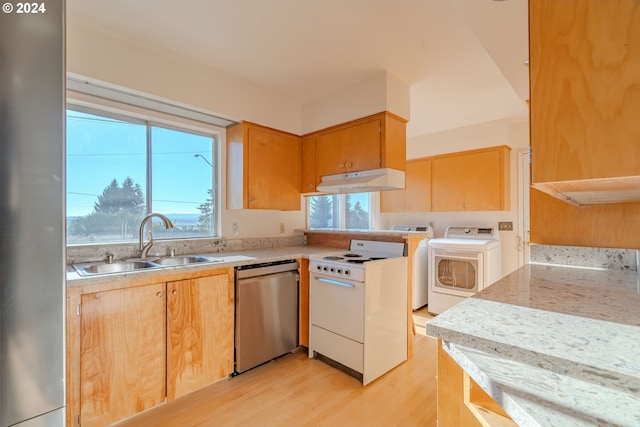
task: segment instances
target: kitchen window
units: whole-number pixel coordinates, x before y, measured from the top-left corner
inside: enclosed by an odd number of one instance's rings
[[[372,228],[371,203],[371,193],[351,193],[344,194],[308,197],[307,201],[308,223],[310,229],[335,229],[358,230],[369,230]]]
[[[216,141],[215,136],[121,115],[81,107],[70,106],[67,110],[66,176],[67,244],[74,244],[138,241],[139,226],[144,216],[151,212],[163,213],[174,222],[174,229],[168,230],[160,223],[153,222],[153,232],[155,238],[187,238],[216,236],[217,208],[215,204],[217,190],[215,185],[216,167]]]

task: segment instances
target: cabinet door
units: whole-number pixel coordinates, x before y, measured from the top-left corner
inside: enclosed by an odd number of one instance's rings
[[[439,158],[434,159],[432,165],[432,177],[433,181],[432,192],[432,208],[433,212],[463,211],[465,202],[465,165],[464,156],[459,155]]]
[[[316,175],[318,180],[323,176],[346,172],[346,147],[349,143],[350,137],[350,130],[347,128],[339,128],[341,129],[318,135],[316,142]]]
[[[406,180],[405,201],[405,212],[431,212],[431,160],[425,159],[426,160],[408,161],[406,165],[405,182]]]
[[[301,189],[302,193],[315,192],[317,183],[316,180],[316,139],[315,135],[302,137],[302,184]]]
[[[171,400],[196,390],[230,374],[233,372],[233,323],[234,319],[233,304],[233,288],[226,274],[167,283],[167,322],[168,326],[167,345],[167,398]]]
[[[379,118],[355,125],[349,128],[349,140],[346,146],[346,161],[345,166],[348,171],[359,171],[379,168],[381,165],[381,131],[382,127],[381,120]]]
[[[640,175],[640,127],[637,122],[640,109],[640,8],[637,0],[604,1],[600,0],[530,0],[530,46],[532,178],[533,183]]]
[[[250,127],[248,131],[248,191],[249,209],[301,210],[300,186],[301,178],[301,141],[299,137],[266,129]]]
[[[502,209],[502,184],[501,161],[501,154],[499,150],[489,151],[464,155],[465,167],[465,210],[480,211],[489,211]]]
[[[405,212],[405,197],[406,189],[402,189],[400,190],[394,190],[380,191],[380,213]],[[409,180],[405,175],[405,183]]]
[[[316,150],[316,173],[317,177],[355,171],[374,169],[380,167],[381,161],[381,118],[374,118],[365,120],[360,120],[347,126],[319,135],[317,139]]]
[[[380,192],[380,198],[381,212],[431,212],[431,160],[427,158],[410,160],[406,162],[405,179],[405,190],[392,190]]]
[[[165,400],[165,372],[166,306],[165,283],[81,295],[80,366],[81,392],[80,400],[82,426],[104,426],[159,404]]]

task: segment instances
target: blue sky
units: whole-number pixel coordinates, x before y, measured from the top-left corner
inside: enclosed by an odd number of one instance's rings
[[[130,123],[109,118],[93,116],[79,111],[68,110],[67,129],[67,216],[80,216],[89,214],[102,191],[115,179],[120,184],[128,177],[141,186],[146,196],[146,137],[147,129],[144,123]],[[207,162],[214,163],[211,137],[185,133],[161,127],[152,127],[152,147],[153,211],[165,213],[199,213],[198,206],[207,199],[207,190],[212,187],[212,168]]]

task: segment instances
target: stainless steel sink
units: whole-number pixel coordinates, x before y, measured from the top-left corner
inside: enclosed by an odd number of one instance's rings
[[[110,263],[101,263],[81,265],[73,265],[73,267],[80,275],[85,276],[116,273],[120,273],[152,268],[157,268],[157,265],[149,261],[144,261],[126,261]]]
[[[223,260],[215,258],[206,256],[198,255],[188,255],[186,256],[179,256],[165,257],[151,260],[152,263],[157,264],[163,266],[173,266],[194,264],[201,263],[220,262]]]

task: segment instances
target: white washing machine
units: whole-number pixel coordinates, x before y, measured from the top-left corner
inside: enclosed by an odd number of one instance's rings
[[[429,287],[428,278],[428,241],[433,238],[434,233],[432,227],[427,225],[394,225],[391,230],[398,231],[422,232],[427,235],[419,244],[413,256],[412,262],[413,266],[412,279],[412,309],[416,310],[428,304]]]
[[[429,302],[428,309],[430,313],[438,314],[470,296],[487,287],[502,277],[501,246],[497,229],[492,227],[462,226],[451,226],[446,229],[444,237],[428,240],[428,260]]]

